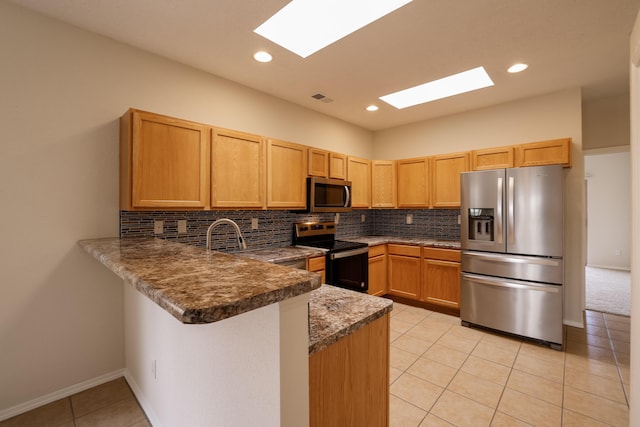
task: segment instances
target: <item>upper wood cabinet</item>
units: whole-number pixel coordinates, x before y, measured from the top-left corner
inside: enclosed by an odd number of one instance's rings
[[[430,176],[429,157],[422,157],[420,158],[397,160],[397,206],[400,208],[412,208],[429,207],[430,203],[430,185],[429,187]]]
[[[267,207],[278,209],[306,209],[307,147],[301,145],[272,139],[267,139]]]
[[[395,161],[387,161],[373,160],[371,163],[372,187],[371,196],[371,206],[375,208],[393,208],[397,206],[396,187],[396,177],[397,173]]]
[[[329,178],[347,180],[347,156],[339,153],[329,152]]]
[[[265,208],[265,192],[266,188],[265,175],[265,145],[261,136],[216,128],[212,128],[211,155],[211,206],[215,208]]]
[[[352,184],[351,190],[352,206],[354,208],[369,208],[371,204],[371,161],[369,160],[348,156],[347,161],[347,178]]]
[[[469,171],[469,153],[465,152],[463,153],[457,153],[435,156],[432,159],[433,178],[432,181],[432,207],[438,207],[454,208],[460,206],[460,173]]]
[[[515,147],[515,167],[536,166],[554,164],[561,164],[565,167],[571,167],[571,148],[572,138],[559,139],[530,143],[519,145]]]
[[[309,147],[308,150],[308,176],[315,176],[328,178],[329,174],[329,152],[325,150]]]
[[[473,150],[471,153],[471,168],[473,171],[494,169],[506,168],[510,168],[514,167],[514,148],[510,145],[505,147],[500,147],[477,150]]]
[[[206,208],[209,203],[209,126],[137,110],[131,109],[121,117],[120,130],[120,205],[122,210],[131,210],[141,208]]]

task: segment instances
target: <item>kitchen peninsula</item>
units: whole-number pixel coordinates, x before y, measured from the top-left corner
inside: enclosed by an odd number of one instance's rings
[[[125,281],[125,376],[154,425],[208,425],[212,422],[221,425],[309,425],[309,355],[318,356],[375,325],[385,356],[386,372],[380,380],[386,396],[388,392],[388,314],[391,309],[391,301],[321,285],[317,274],[153,238],[111,238],[79,241],[79,245]]]

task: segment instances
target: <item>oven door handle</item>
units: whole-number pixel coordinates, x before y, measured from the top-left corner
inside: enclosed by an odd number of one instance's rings
[[[332,260],[344,258],[363,254],[368,253],[368,247],[357,249],[345,251],[330,254],[330,259]]]

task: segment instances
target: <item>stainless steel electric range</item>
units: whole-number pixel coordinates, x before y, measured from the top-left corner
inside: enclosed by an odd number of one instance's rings
[[[327,284],[361,292],[368,292],[368,244],[344,241],[335,239],[337,228],[336,222],[308,222],[294,224],[293,241],[294,246],[313,248],[323,251],[326,257],[326,280]]]

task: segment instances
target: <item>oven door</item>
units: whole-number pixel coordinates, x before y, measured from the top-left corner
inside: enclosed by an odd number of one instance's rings
[[[327,283],[336,286],[361,292],[367,292],[368,288],[368,247],[361,248],[331,253],[327,254]]]

